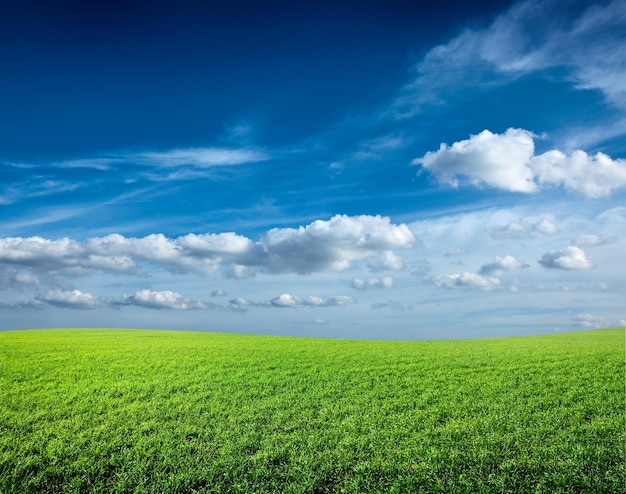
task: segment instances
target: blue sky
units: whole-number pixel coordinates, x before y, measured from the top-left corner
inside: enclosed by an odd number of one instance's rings
[[[460,338],[542,333],[625,324],[626,222],[626,1],[492,1],[479,4],[418,2],[228,2],[64,2],[5,2],[0,8],[0,211],[0,330],[39,327],[141,327],[355,338]]]

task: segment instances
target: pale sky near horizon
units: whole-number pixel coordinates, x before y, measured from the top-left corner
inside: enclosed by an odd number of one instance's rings
[[[419,339],[493,337],[626,325],[626,1],[574,1],[540,0],[469,2],[338,1],[291,2],[53,1],[23,1],[0,5],[0,330],[47,327],[138,327],[334,337]]]

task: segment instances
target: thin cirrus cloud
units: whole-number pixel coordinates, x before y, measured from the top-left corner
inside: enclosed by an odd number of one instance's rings
[[[487,129],[465,140],[456,142],[449,146],[443,142],[437,151],[427,152],[424,156],[414,159],[412,163],[431,173],[439,182],[456,188],[464,181],[479,188],[484,186],[518,193],[533,193],[545,187],[563,187],[569,192],[588,198],[597,198],[607,196],[619,189],[626,187],[626,159],[613,159],[601,152],[592,156],[581,150],[574,151],[569,156],[556,149],[535,156],[534,134],[527,130],[510,128],[502,134],[494,134]]]
[[[245,148],[237,149],[208,147],[210,148],[183,148],[164,151],[148,151],[132,153],[111,153],[105,156],[96,158],[84,158],[61,161],[51,164],[57,168],[90,168],[102,171],[106,171],[119,165],[134,164],[147,166],[168,168],[183,167],[205,168],[219,166],[228,166],[263,161],[269,159],[268,153],[259,150]]]
[[[391,249],[411,248],[416,238],[405,224],[393,225],[389,218],[378,216],[347,216],[337,215],[326,221],[320,220],[299,228],[271,229],[258,242],[231,232],[215,234],[190,234],[176,238],[169,238],[161,234],[152,234],[142,238],[134,238],[115,234],[78,241],[68,238],[53,240],[40,237],[9,237],[0,239],[0,267],[42,279],[49,277],[80,276],[96,272],[124,273],[134,275],[143,274],[142,269],[156,266],[174,273],[212,274],[223,267],[225,276],[233,278],[253,276],[255,272],[308,274],[321,271],[339,271],[349,268],[357,262],[368,260],[376,267],[386,266],[390,269],[398,268],[402,261]]]

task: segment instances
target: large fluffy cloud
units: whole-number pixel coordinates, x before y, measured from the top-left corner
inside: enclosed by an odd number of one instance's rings
[[[138,239],[115,234],[79,241],[66,238],[52,240],[39,237],[22,238],[16,237],[0,239],[0,267],[20,270],[20,276],[26,284],[43,277],[37,275],[69,276],[84,275],[95,271],[140,273],[139,264],[156,265],[174,273],[210,274],[223,267],[225,276],[237,279],[253,276],[257,271],[276,273],[292,272],[304,274],[327,270],[333,271],[347,269],[357,261],[368,260],[372,269],[401,269],[403,260],[392,250],[410,247],[416,238],[405,224],[393,225],[388,218],[379,216],[350,216],[338,215],[327,221],[320,220],[298,228],[271,229],[257,242],[231,232],[215,234],[190,234],[176,238],[169,238],[161,234],[152,234]]]
[[[438,151],[428,152],[421,158],[416,158],[413,162],[434,175],[439,182],[458,188],[461,178],[476,186],[486,186],[514,192],[530,193],[535,192],[542,186],[560,186],[573,193],[591,198],[606,196],[619,189],[626,187],[626,159],[613,159],[602,153],[591,156],[580,149],[569,155],[555,149],[539,155],[534,154],[534,135],[527,130],[509,128],[504,134],[494,134],[487,129],[476,135],[471,135],[469,139],[456,142],[449,146],[443,142]]]
[[[390,249],[411,247],[416,238],[405,224],[392,225],[389,218],[378,216],[354,216],[336,215],[328,221],[318,220],[304,227],[270,230],[260,241],[268,256],[267,267],[275,272],[292,271],[303,274],[321,270],[345,270],[355,261],[371,258],[376,259],[384,266],[392,269],[400,267],[397,260]]]
[[[466,177],[475,185],[486,185],[497,188],[520,192],[536,192],[537,186],[533,180],[533,173],[529,165],[530,159],[534,152],[534,143],[532,133],[522,129],[509,129],[503,134],[494,134],[487,130],[472,136],[467,140],[456,142],[449,146],[443,142],[438,151],[426,153],[422,158],[418,158],[412,163],[421,165],[425,170],[430,171],[440,182],[457,187],[461,176]]]
[[[533,158],[531,165],[534,171],[537,182],[541,184],[562,186],[567,190],[586,197],[595,198],[606,196],[617,190],[626,186],[626,160],[622,159],[613,160],[605,154],[599,153],[592,156],[581,150],[575,151],[569,156],[557,150],[552,150]]]

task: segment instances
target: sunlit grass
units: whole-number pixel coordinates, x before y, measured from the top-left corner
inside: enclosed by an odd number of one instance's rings
[[[0,493],[58,492],[350,492],[512,492],[625,492],[625,412],[624,329],[615,329],[530,337],[481,340],[415,342],[313,339],[164,331],[66,329],[0,332]]]

